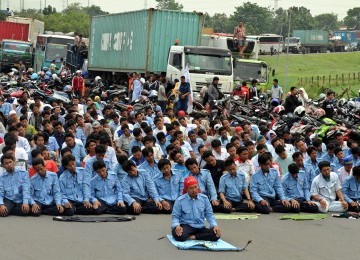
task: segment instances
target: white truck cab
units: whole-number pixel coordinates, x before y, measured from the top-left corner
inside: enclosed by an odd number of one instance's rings
[[[194,46],[171,46],[169,53],[166,76],[172,80],[176,79],[180,79],[181,76],[185,74],[185,67],[189,66],[190,82],[193,92],[199,92],[204,85],[210,84],[215,76],[219,77],[219,89],[224,93],[231,93],[233,90],[233,58],[230,50],[212,47]]]

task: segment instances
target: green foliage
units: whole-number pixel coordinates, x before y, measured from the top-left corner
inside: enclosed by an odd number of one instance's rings
[[[50,5],[48,5],[48,6],[44,8],[42,12],[44,16],[45,15],[49,15],[55,13],[56,13],[56,8],[55,8]]]
[[[331,30],[338,29],[339,26],[338,17],[336,14],[330,13],[324,13],[326,14],[321,14],[314,17],[315,20],[317,24],[316,27],[317,29],[322,30],[330,31]]]
[[[98,6],[93,5],[89,7],[83,7],[83,11],[84,11],[90,16],[104,15],[109,14],[109,13],[102,10],[100,10],[102,9]]]
[[[6,20],[6,15],[4,13],[0,13],[0,21],[2,21]]]
[[[26,9],[19,12],[14,12],[14,15],[20,17],[30,18],[40,20],[42,21],[43,19],[43,15],[40,10],[36,9]]]
[[[232,33],[232,28],[229,27],[229,20],[228,16],[224,13],[217,13],[208,19],[206,19],[205,27],[210,27],[214,29],[214,32],[221,33],[225,33],[229,32]]]
[[[256,3],[246,2],[243,5],[235,8],[235,12],[230,16],[230,22],[229,26],[233,28],[241,21],[243,22],[247,29],[247,34],[254,34],[269,33],[271,30],[272,21],[273,21],[272,13],[268,8],[259,6]]]
[[[89,37],[90,25],[90,19],[89,15],[82,11],[83,12],[69,12],[65,14],[63,13],[55,13],[44,17],[45,26],[45,30],[47,31],[62,32],[66,33],[71,32],[77,32],[83,34],[84,37]]]
[[[156,0],[157,4],[158,2],[157,7],[158,9],[175,10],[182,11],[183,9],[183,5],[174,0]]]
[[[359,30],[360,28],[360,7],[356,7],[356,8],[349,9],[347,12],[347,16],[344,19],[344,23],[348,28],[349,29],[354,29]]]

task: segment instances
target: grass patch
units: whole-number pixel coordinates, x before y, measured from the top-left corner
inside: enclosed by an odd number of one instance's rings
[[[310,97],[314,98],[325,90],[330,88],[340,94],[345,94],[347,96],[351,96],[358,93],[360,86],[360,52],[354,52],[350,53],[337,53],[296,55],[290,54],[288,55],[282,54],[278,56],[261,56],[260,60],[265,60],[271,69],[275,69],[275,77],[270,76],[270,86],[273,78],[277,78],[279,81],[279,85],[283,87],[284,91],[288,92],[291,86],[304,87],[308,93]],[[348,92],[344,91],[349,88]],[[354,72],[355,74],[355,81],[354,78]]]

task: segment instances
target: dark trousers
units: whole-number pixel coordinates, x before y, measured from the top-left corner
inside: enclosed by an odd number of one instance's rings
[[[187,99],[183,100],[179,98],[179,99],[177,103],[177,110],[180,111],[182,110],[183,111],[186,113],[188,106],[188,101]]]
[[[8,212],[6,216],[11,215],[22,216],[26,216],[30,215],[31,210],[31,206],[29,204],[30,208],[30,211],[28,213],[24,213],[22,210],[22,203],[16,203],[12,201],[5,198],[4,199],[4,205],[7,209]]]
[[[163,113],[165,112],[165,110],[167,103],[166,101],[159,101],[158,99],[158,104],[161,108]]]
[[[278,200],[273,199],[275,198],[265,197],[261,197],[269,203],[270,207],[261,205],[260,202],[255,202],[255,211],[262,214],[269,214],[270,212],[270,208],[272,208],[274,212],[286,213],[291,212],[298,213],[299,211],[299,209],[295,209],[291,207],[288,208],[282,205],[282,203]]]
[[[349,204],[351,203],[348,203],[348,211],[355,212],[360,212],[360,208],[359,205],[358,205],[354,207]],[[353,201],[357,202],[358,200],[359,199],[351,198]]]
[[[171,214],[172,212],[173,207],[174,203],[174,201],[164,200],[169,203],[170,207],[170,208],[169,210],[165,210],[164,207],[160,212],[160,213],[165,214]]]
[[[134,198],[136,202],[140,204],[141,206],[141,211],[140,213],[149,214],[156,214],[160,213],[160,211],[157,207],[154,201],[150,200],[146,201],[141,200],[137,198]],[[128,214],[138,215],[139,213],[138,213],[134,212],[134,209],[132,205],[125,204],[127,205],[127,208]]]
[[[72,207],[73,208],[68,209],[69,215],[67,216],[78,215],[89,215],[94,214],[94,209],[92,208],[86,208],[82,202],[68,201],[71,203]]]
[[[182,224],[180,225],[183,229],[183,231],[181,236],[177,236],[176,231],[175,233],[175,228],[172,230],[172,234],[175,240],[180,241],[187,241],[190,236],[195,235],[196,240],[212,241],[216,241],[220,238],[216,236],[216,235],[213,229],[206,228],[202,228],[198,229],[186,224]]]
[[[45,205],[38,202],[35,203],[40,207],[39,215],[41,214],[45,215],[56,216],[62,215],[67,216],[72,216],[73,214],[73,213],[72,209],[68,209],[64,207],[64,209],[63,213],[60,213],[58,210],[56,205]]]
[[[234,209],[235,212],[245,212],[250,213],[254,211],[247,205],[249,204],[242,202],[244,201],[237,202],[227,199],[232,205],[232,208],[229,209],[225,208],[223,203],[220,204],[219,208],[219,212],[228,213],[234,212],[233,211],[232,209]]]
[[[103,214],[107,214],[122,215],[126,214],[127,209],[128,208],[119,206],[116,204],[111,206],[107,205],[104,201],[100,200],[98,201],[102,204],[96,209],[94,209],[94,214],[98,215]]]
[[[317,205],[311,205],[305,202],[305,199],[296,199],[296,200],[300,205],[300,207],[299,212],[314,213],[318,213],[319,210],[318,209]],[[296,210],[295,208],[294,210]]]

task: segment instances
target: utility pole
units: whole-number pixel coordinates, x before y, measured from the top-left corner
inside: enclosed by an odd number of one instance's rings
[[[287,35],[288,39],[286,53],[285,70],[285,82],[284,80],[285,87],[287,87],[288,75],[289,58],[289,42],[290,44],[289,40],[291,27],[291,13],[289,9],[288,12],[288,21],[289,19],[288,28],[288,33]]]

